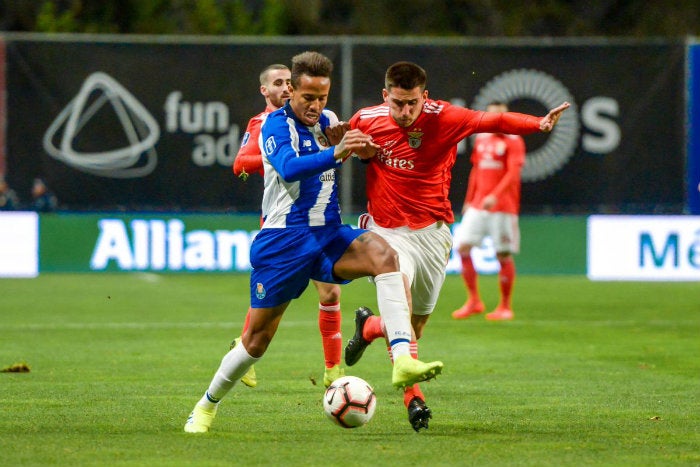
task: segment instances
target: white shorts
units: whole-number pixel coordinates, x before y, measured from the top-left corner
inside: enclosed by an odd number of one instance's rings
[[[454,231],[454,243],[457,248],[464,245],[479,246],[487,235],[492,238],[495,251],[499,253],[509,253],[518,254],[520,246],[520,237],[518,221],[518,215],[508,213],[487,211],[469,207],[463,218],[460,226]]]
[[[436,305],[446,275],[446,266],[450,256],[452,247],[452,236],[449,226],[444,222],[438,222],[422,229],[415,230],[405,227],[387,229],[376,225],[368,214],[364,214],[360,216],[359,226],[382,236],[399,254],[400,270],[408,279],[411,286],[412,313],[418,315],[428,315],[432,313]]]

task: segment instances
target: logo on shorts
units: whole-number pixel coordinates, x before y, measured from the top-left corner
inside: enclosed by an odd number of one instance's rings
[[[265,298],[266,294],[266,291],[263,285],[263,284],[258,282],[256,285],[256,291],[255,293],[257,298],[261,300]]]
[[[409,139],[408,140],[409,146],[414,149],[416,149],[421,146],[422,142],[422,140],[423,132],[419,131],[415,131],[411,132],[408,132]]]

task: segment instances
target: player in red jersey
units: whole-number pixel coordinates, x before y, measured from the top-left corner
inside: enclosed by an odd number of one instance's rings
[[[290,97],[289,87],[291,80],[291,72],[287,66],[280,64],[274,64],[265,68],[260,75],[260,93],[265,97],[266,107],[264,111],[249,120],[240,148],[236,156],[233,167],[234,174],[245,181],[250,174],[257,173],[263,175],[263,163],[259,140],[262,126],[266,119],[268,114],[282,107]],[[341,314],[340,301],[341,289],[339,285],[326,283],[313,280],[319,296],[319,315],[318,320],[325,360],[325,368],[323,380],[325,388],[330,386],[331,382],[344,374],[344,370],[340,366],[342,353]],[[251,387],[257,386],[257,380],[254,366],[251,366],[247,373],[241,378],[242,382]],[[250,315],[245,318],[243,333],[247,328],[249,323]],[[233,341],[232,346],[239,342],[240,337]]]
[[[521,136],[498,133],[485,133],[476,135],[471,159],[472,169],[469,176],[468,187],[462,212],[464,216],[460,228],[454,233],[454,242],[461,257],[462,274],[468,293],[468,299],[462,307],[452,313],[454,319],[464,319],[484,311],[485,306],[480,298],[478,286],[478,276],[470,255],[472,247],[479,245],[488,234],[493,241],[500,268],[499,272],[500,302],[494,311],[485,315],[488,320],[513,320],[511,297],[516,273],[513,255],[519,252],[519,235],[518,216],[520,208],[521,170],[525,162],[525,145]],[[508,112],[508,106],[501,102],[493,102],[485,109],[490,112]]]
[[[429,99],[426,88],[427,76],[422,67],[410,62],[398,62],[389,67],[385,76],[385,87],[382,92],[384,104],[360,109],[349,122],[351,128],[358,129],[371,136],[380,149],[367,148],[367,152],[375,152],[366,169],[367,182],[368,214],[361,217],[361,226],[380,234],[399,254],[400,267],[410,291],[412,310],[411,319],[416,339],[420,338],[434,308],[445,277],[445,268],[451,252],[452,240],[449,224],[455,222],[448,195],[458,142],[474,133],[493,132],[516,134],[550,132],[569,103],[564,103],[543,117],[514,113],[497,113],[478,111],[452,105],[446,101]],[[380,317],[374,315],[367,307],[356,310],[355,333],[345,348],[345,361],[349,366],[357,362],[371,341],[384,335]],[[427,428],[431,414],[421,390],[416,385],[405,389],[404,398],[410,422],[414,429]],[[417,345],[414,340],[412,348],[417,359]],[[363,159],[371,155],[362,153]]]

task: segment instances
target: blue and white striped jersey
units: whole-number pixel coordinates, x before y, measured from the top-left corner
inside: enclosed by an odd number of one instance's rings
[[[341,223],[335,175],[335,170],[342,162],[336,161],[333,155],[334,151],[324,133],[326,127],[338,122],[336,114],[329,110],[324,110],[317,124],[312,127],[307,127],[298,120],[287,102],[284,107],[269,114],[262,128],[261,135],[264,171],[264,190],[262,206],[263,220],[263,228],[307,227],[328,225]]]

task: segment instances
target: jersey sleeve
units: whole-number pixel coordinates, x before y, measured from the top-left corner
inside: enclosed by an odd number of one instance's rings
[[[540,131],[539,123],[542,118],[525,114],[513,112],[481,112],[482,114],[479,120],[475,131],[478,133],[498,133],[524,135]]]
[[[240,176],[244,172],[248,174],[257,173],[263,174],[263,164],[261,151],[259,145],[259,139],[261,131],[262,121],[259,117],[255,117],[249,120],[249,121],[238,152],[234,161],[233,171],[236,176]]]
[[[324,115],[325,114],[328,119],[328,125],[334,125],[338,123],[340,121],[336,113],[329,109],[325,109],[322,111]]]

